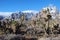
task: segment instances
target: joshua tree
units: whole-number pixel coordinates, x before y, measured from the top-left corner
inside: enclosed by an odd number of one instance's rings
[[[22,24],[25,19],[25,15],[24,13],[21,17],[21,21],[20,19],[21,22]]]
[[[49,9],[47,9],[48,15],[47,13],[47,18],[48,26],[47,30],[46,30],[48,35],[50,35],[51,32],[53,35],[52,29],[50,27],[50,21],[52,18],[51,13],[50,15]]]
[[[47,32],[49,34],[51,30],[50,29],[50,25],[49,27],[50,23],[51,17],[49,10],[49,8],[46,9],[48,10],[44,10],[43,13],[47,14],[46,17],[44,17],[45,22],[48,22],[48,26],[46,30],[45,28],[46,33],[45,31],[45,36]],[[45,24],[44,25],[45,27]]]

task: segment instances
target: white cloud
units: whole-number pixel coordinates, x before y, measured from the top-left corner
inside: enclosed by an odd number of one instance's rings
[[[0,15],[5,16],[9,16],[14,12],[0,12]]]
[[[21,12],[25,13],[38,13],[38,11],[32,10],[26,10]]]

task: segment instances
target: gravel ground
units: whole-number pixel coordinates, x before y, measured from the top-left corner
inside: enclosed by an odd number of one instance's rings
[[[5,35],[0,35],[0,40],[17,40],[21,40],[21,35],[9,34]],[[38,38],[38,40],[60,40],[60,37],[51,37],[45,38],[47,37],[40,37],[42,38]],[[23,38],[22,40],[24,40]],[[16,39],[14,39],[14,38],[15,38]],[[19,39],[17,39],[17,38],[18,38]]]

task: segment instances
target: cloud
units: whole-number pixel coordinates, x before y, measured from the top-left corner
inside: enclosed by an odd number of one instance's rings
[[[38,11],[32,10],[26,10],[21,12],[25,13],[38,13]]]
[[[0,15],[5,16],[9,16],[14,12],[0,12]]]

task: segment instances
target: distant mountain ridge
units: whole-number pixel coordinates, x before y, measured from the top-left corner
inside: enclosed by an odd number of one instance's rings
[[[28,10],[26,11],[25,11],[13,13],[12,12],[11,16],[14,20],[15,18],[18,19],[24,14],[26,15],[24,16],[28,19],[29,19],[33,16],[34,16],[38,13],[40,12],[32,10]]]

